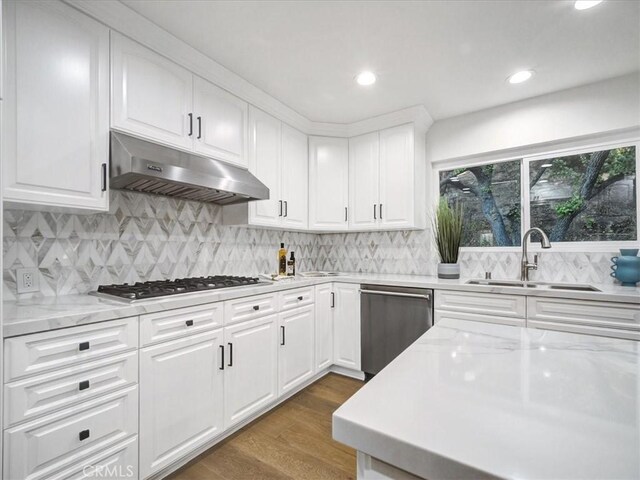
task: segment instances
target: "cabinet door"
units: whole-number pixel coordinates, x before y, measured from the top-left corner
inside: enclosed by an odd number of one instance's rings
[[[334,283],[335,300],[334,315],[334,364],[359,371],[361,367],[360,338],[360,286],[356,284],[348,284]]]
[[[109,29],[61,2],[34,1],[30,2],[10,1],[5,4],[6,75],[5,96],[3,103],[3,132],[2,144],[4,200],[31,204],[97,210],[108,210],[108,193],[103,171],[108,163],[109,147]]]
[[[195,151],[212,157],[230,162],[241,166],[248,167],[248,159],[246,153],[246,146],[248,107],[247,103],[214,85],[194,75],[194,121]]]
[[[141,478],[145,478],[203,444],[223,431],[223,375],[221,358],[222,328],[145,348],[140,351],[140,460]]]
[[[276,400],[278,393],[277,370],[278,336],[277,313],[224,328],[225,346],[225,429],[235,425]]]
[[[270,189],[269,199],[265,200],[250,202],[249,207],[249,222],[253,225],[275,226],[279,225],[282,217],[282,200],[280,195],[281,165],[281,122],[273,117],[251,106],[249,110],[249,170]]]
[[[414,139],[413,126],[409,124],[380,131],[380,200],[379,210],[380,222],[383,227],[411,227],[414,223],[414,206],[415,176]]]
[[[282,190],[283,210],[282,225],[297,229],[306,229],[308,225],[308,140],[306,135],[286,125],[282,125]]]
[[[285,394],[313,376],[314,372],[314,305],[303,307],[280,314],[280,348],[278,356],[279,370],[279,394]]]
[[[310,204],[309,213],[309,227],[314,230],[337,231],[346,230],[348,225],[348,140],[341,138],[319,137],[309,137],[309,200]]]
[[[350,229],[366,230],[375,228],[379,220],[379,136],[377,132],[349,139],[349,203],[350,207],[349,224]]]
[[[315,334],[316,338],[315,347],[315,362],[317,371],[327,368],[333,364],[333,284],[324,284],[315,287]]]
[[[193,146],[193,131],[192,104],[193,78],[190,72],[167,59],[136,43],[118,34],[112,32],[112,73],[111,124],[113,128],[132,133],[159,142],[191,150]]]

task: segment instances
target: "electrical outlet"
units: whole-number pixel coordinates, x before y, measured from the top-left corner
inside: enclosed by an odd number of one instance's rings
[[[19,294],[23,293],[38,292],[39,291],[38,272],[38,268],[21,268],[16,270],[16,275],[17,293]]]

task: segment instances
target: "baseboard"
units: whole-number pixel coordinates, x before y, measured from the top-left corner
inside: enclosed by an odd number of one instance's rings
[[[363,371],[349,369],[341,366],[336,365],[332,365],[329,367],[329,371],[338,374],[359,380],[365,380],[365,375]]]
[[[144,480],[155,480],[164,478],[171,474],[204,453],[215,445],[234,434],[238,431],[298,393],[313,383],[330,373],[334,373],[345,376],[361,380],[364,380],[364,373],[351,370],[340,366],[333,365],[317,373],[295,389],[278,398],[277,400],[257,412],[252,416],[239,423],[208,442],[197,448],[185,456],[158,472],[148,477]]]

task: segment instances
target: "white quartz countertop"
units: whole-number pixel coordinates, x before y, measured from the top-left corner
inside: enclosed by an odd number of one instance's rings
[[[640,342],[459,320],[444,320],[429,330],[336,411],[333,416],[333,435],[336,440],[416,475],[430,480],[483,478],[538,479],[640,479]]]
[[[84,294],[6,301],[3,305],[3,329],[4,337],[9,337],[92,323],[167,310],[227,300],[242,297],[331,282],[362,283],[407,286],[435,289],[484,292],[534,296],[544,296],[590,300],[598,300],[640,304],[640,287],[624,287],[615,284],[595,285],[601,292],[580,292],[499,286],[473,285],[466,284],[468,279],[446,280],[431,276],[379,274],[342,273],[337,276],[327,277],[298,277],[277,282],[244,287],[220,289],[206,292],[190,293],[140,301],[131,304],[127,302]]]

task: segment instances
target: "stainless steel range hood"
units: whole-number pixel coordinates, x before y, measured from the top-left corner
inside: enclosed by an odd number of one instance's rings
[[[210,158],[184,152],[129,136],[121,133],[111,132],[110,188],[123,189],[151,193],[225,205],[269,198],[269,189],[247,170]]]

